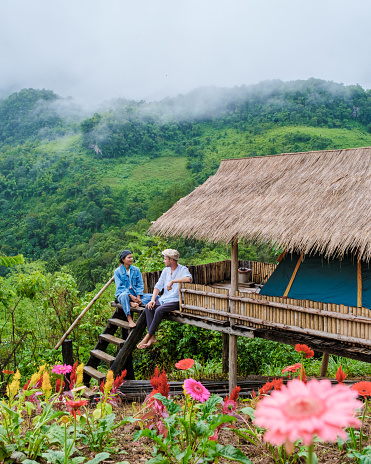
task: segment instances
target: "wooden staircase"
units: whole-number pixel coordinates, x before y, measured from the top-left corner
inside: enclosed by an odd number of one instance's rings
[[[143,307],[136,308],[132,308],[131,311],[138,314],[135,328],[130,328],[123,311],[121,305],[115,302],[111,302],[111,306],[115,308],[113,315],[107,322],[106,326],[99,338],[97,343],[94,349],[90,351],[90,356],[84,368],[84,373],[83,382],[87,387],[84,391],[84,396],[91,397],[97,395],[97,392],[89,388],[92,377],[97,380],[99,385],[106,377],[106,373],[108,369],[113,371],[115,378],[120,375],[123,370],[127,369],[128,373],[126,377],[129,380],[134,379],[134,373],[132,365],[132,353],[141,339],[146,326],[146,319]],[[110,345],[116,346],[116,357],[107,353],[107,349]],[[103,361],[106,364],[105,373],[97,369]],[[115,333],[119,330],[119,334]]]

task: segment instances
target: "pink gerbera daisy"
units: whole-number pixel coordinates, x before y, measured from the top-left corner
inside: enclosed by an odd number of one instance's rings
[[[54,373],[62,375],[70,373],[72,371],[72,367],[73,366],[64,364],[65,365],[57,365],[53,366],[52,371]]]
[[[354,417],[356,410],[362,406],[362,402],[356,399],[358,393],[342,384],[332,386],[329,380],[318,381],[314,379],[305,384],[296,379],[282,386],[281,390],[273,391],[271,396],[266,396],[259,402],[256,410],[255,421],[258,426],[268,429],[263,440],[275,445],[285,444],[288,449],[292,449],[293,443],[300,438],[306,446],[311,444],[315,435],[324,441],[335,442],[338,436],[346,440],[347,435],[343,428],[350,427],[359,427],[361,424],[360,420]]]
[[[191,396],[192,398],[201,402],[202,403],[206,401],[209,397],[210,395],[210,391],[205,388],[201,383],[191,378],[184,381],[184,388],[187,394]]]

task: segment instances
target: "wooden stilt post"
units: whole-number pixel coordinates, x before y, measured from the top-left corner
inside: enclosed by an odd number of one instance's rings
[[[233,389],[237,386],[237,336],[233,335],[229,335],[229,393],[231,394]],[[238,238],[234,237],[231,244],[231,286],[230,295],[235,296],[237,292],[238,288]],[[236,313],[236,302],[230,299],[230,310],[231,314]]]
[[[323,353],[322,364],[321,363],[320,377],[326,377],[327,373],[328,366],[329,362],[329,353]]]
[[[62,354],[63,362],[64,364],[73,366],[74,362],[73,353],[73,345],[72,340],[68,339],[65,339],[62,344]],[[69,390],[70,380],[70,374],[66,374],[65,377],[66,386],[65,384],[65,390]]]
[[[229,338],[228,334],[224,333],[222,333],[223,348],[222,355],[222,373],[224,374],[228,373],[229,364],[228,360],[229,356]]]

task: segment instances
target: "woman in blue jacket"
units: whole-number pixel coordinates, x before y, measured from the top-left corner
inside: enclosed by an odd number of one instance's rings
[[[143,294],[144,286],[141,272],[138,267],[132,265],[133,261],[133,257],[130,250],[125,250],[120,253],[119,259],[120,265],[114,272],[114,276],[116,287],[116,291],[115,296],[116,298],[122,306],[128,321],[130,327],[135,327],[136,325],[130,313],[130,308],[136,308],[141,304],[146,305],[151,299],[152,294]]]

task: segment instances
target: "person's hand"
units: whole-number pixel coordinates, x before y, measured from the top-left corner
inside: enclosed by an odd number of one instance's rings
[[[138,301],[136,302],[140,305],[142,302],[140,295],[139,295],[136,300]]]
[[[170,291],[172,287],[173,283],[173,281],[170,281],[168,285],[167,286],[167,291]]]
[[[154,308],[155,304],[155,300],[151,300],[147,305],[148,309],[150,309],[150,310]]]

